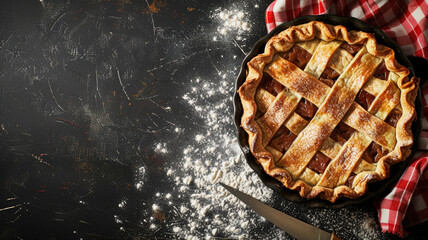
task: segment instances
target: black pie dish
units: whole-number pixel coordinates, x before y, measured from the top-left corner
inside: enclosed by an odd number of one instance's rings
[[[248,164],[258,175],[264,184],[276,192],[285,199],[302,204],[309,207],[338,208],[346,206],[367,203],[384,196],[391,187],[395,184],[409,164],[410,159],[412,159],[415,153],[421,127],[422,105],[420,87],[418,90],[418,95],[416,99],[415,106],[417,114],[417,118],[412,125],[412,130],[414,138],[414,143],[412,147],[412,152],[407,159],[390,167],[390,178],[381,181],[369,183],[368,191],[362,196],[356,199],[345,198],[345,197],[340,198],[334,203],[319,198],[309,199],[305,199],[296,191],[290,190],[286,188],[277,180],[267,174],[249,150],[248,140],[248,136],[244,129],[240,127],[241,119],[243,112],[241,101],[237,91],[246,79],[247,63],[258,54],[263,53],[265,45],[270,38],[291,26],[303,24],[312,21],[319,21],[333,25],[343,25],[349,30],[353,30],[362,31],[374,34],[378,42],[393,49],[396,54],[396,58],[398,62],[410,70],[409,78],[415,76],[415,71],[410,61],[403,53],[399,45],[390,39],[383,31],[376,27],[370,25],[352,17],[343,17],[325,14],[327,15],[303,16],[278,26],[272,31],[257,42],[249,53],[242,62],[241,69],[236,81],[234,99],[234,119],[238,134],[238,142]]]

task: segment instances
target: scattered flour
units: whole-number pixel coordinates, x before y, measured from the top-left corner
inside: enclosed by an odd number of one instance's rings
[[[265,221],[247,207],[217,183],[222,182],[249,194],[264,202],[269,202],[272,196],[272,191],[263,185],[258,177],[245,162],[237,141],[232,119],[233,111],[231,94],[234,88],[234,79],[236,74],[233,70],[219,73],[218,79],[208,79],[196,78],[190,81],[187,92],[183,94],[182,99],[189,107],[194,109],[196,115],[202,117],[204,128],[193,136],[189,136],[189,141],[182,151],[180,166],[175,166],[165,169],[167,175],[176,185],[175,189],[190,195],[188,203],[180,206],[178,210],[186,220],[187,224],[180,225],[180,231],[175,231],[171,225],[172,232],[176,233],[180,238],[189,239],[211,238],[221,236],[236,239],[245,239],[252,237],[247,234],[260,224]]]
[[[141,190],[143,186],[143,183],[139,182],[136,184],[136,189]]]
[[[166,143],[159,143],[157,144],[156,144],[155,148],[155,152],[164,154],[168,153],[168,149],[166,147]]]
[[[223,35],[225,35],[232,31],[238,32],[238,34],[242,33],[243,32],[251,30],[251,26],[249,22],[245,18],[246,16],[243,10],[233,9],[217,9],[215,14],[213,15],[218,18],[222,23],[218,29],[218,32]]]
[[[125,207],[127,202],[125,201],[127,200],[122,200],[118,205],[118,207],[123,209]]]
[[[158,204],[153,204],[152,207],[153,211],[159,211],[161,209],[160,206],[156,205]]]
[[[135,186],[137,190],[141,190],[142,189],[144,184],[144,180],[146,176],[146,167],[144,166],[140,167],[139,167],[136,175],[137,179],[136,180],[136,184]]]
[[[180,207],[180,211],[183,215],[184,214],[190,210],[184,206],[182,206]]]
[[[194,115],[201,119],[203,127],[196,131],[185,132],[187,129],[175,125],[173,131],[187,136],[185,146],[181,154],[176,154],[175,157],[182,159],[177,166],[167,166],[164,170],[168,178],[175,183],[174,193],[156,196],[159,202],[167,202],[171,205],[178,205],[177,210],[186,222],[180,225],[175,224],[170,226],[170,230],[180,238],[187,239],[211,239],[215,237],[222,237],[236,239],[249,239],[251,230],[266,222],[217,183],[222,182],[249,194],[265,202],[269,202],[272,196],[272,191],[263,185],[258,177],[245,162],[238,144],[232,118],[233,114],[232,97],[234,90],[235,78],[238,72],[236,66],[230,69],[221,71],[217,69],[218,76],[208,79],[197,77],[186,82],[185,93],[181,96],[183,104],[190,109],[194,109]],[[212,12],[212,19],[218,22],[217,36],[212,37],[213,42],[225,37],[233,40],[235,45],[239,46],[237,41],[246,40],[242,37],[251,30],[251,24],[244,10],[236,7],[228,9],[219,8]],[[166,142],[154,144],[154,151],[159,154],[170,154],[168,147],[175,144]],[[237,59],[236,55],[220,57]],[[159,205],[153,204],[153,210],[159,209]],[[176,197],[180,193],[184,194]]]

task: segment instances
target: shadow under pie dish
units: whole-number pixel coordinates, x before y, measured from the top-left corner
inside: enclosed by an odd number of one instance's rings
[[[243,111],[240,125],[248,133],[248,145],[252,154],[267,174],[277,180],[288,189],[295,190],[305,199],[319,198],[334,202],[341,197],[354,198],[361,197],[367,190],[367,183],[387,179],[390,166],[403,161],[410,155],[413,142],[412,123],[416,116],[415,101],[418,91],[418,79],[410,76],[409,69],[399,64],[392,49],[379,44],[371,33],[348,30],[345,26],[331,25],[317,21],[307,23],[290,27],[269,39],[266,44],[263,52],[248,61],[245,81],[240,87],[238,91]]]

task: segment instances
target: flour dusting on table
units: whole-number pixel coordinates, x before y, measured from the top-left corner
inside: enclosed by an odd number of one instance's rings
[[[182,158],[181,165],[167,167],[164,171],[168,178],[175,183],[174,192],[184,193],[178,196],[174,194],[166,193],[160,197],[159,201],[169,200],[174,205],[177,198],[190,196],[187,202],[182,199],[176,209],[188,223],[170,226],[172,232],[182,238],[193,239],[224,237],[235,239],[249,239],[248,233],[265,220],[248,208],[236,198],[228,193],[218,182],[222,182],[249,194],[262,201],[269,203],[272,196],[272,191],[262,184],[257,175],[247,164],[238,145],[236,131],[233,125],[233,102],[232,97],[234,90],[235,78],[240,70],[233,66],[223,70],[217,69],[217,75],[209,79],[205,79],[197,76],[186,83],[186,92],[180,97],[186,108],[194,109],[194,115],[202,120],[201,128],[194,136],[185,136],[187,145],[180,154],[173,157]],[[243,9],[234,8],[224,9],[213,10],[212,18],[219,22],[219,26],[213,37],[214,41],[225,37],[240,40],[250,30],[251,24]],[[174,147],[174,143],[159,143],[153,146],[156,153],[168,156],[169,150]],[[186,130],[176,126],[175,132],[186,135]],[[155,204],[152,210],[159,210]],[[276,236],[281,236],[281,233],[277,234],[273,231]],[[236,54],[233,59],[237,59]]]
[[[180,226],[181,230],[177,232],[180,236],[188,239],[206,237],[225,236],[241,239],[248,238],[246,234],[259,223],[264,220],[246,207],[236,198],[228,193],[218,182],[222,182],[245,192],[265,202],[269,202],[273,192],[263,185],[257,176],[245,161],[237,142],[236,132],[230,130],[233,123],[233,110],[231,94],[234,90],[234,79],[235,73],[227,72],[220,72],[217,79],[204,79],[196,78],[190,81],[191,85],[190,91],[186,93],[181,97],[189,106],[195,108],[195,113],[202,118],[205,126],[201,132],[189,137],[189,145],[183,149],[182,154],[182,165],[166,169],[166,174],[175,182],[176,188],[180,192],[190,193],[190,198],[188,204],[184,204],[179,207],[181,213],[188,222],[188,226]],[[195,233],[202,231],[206,233],[204,237]],[[221,77],[226,73],[226,78]],[[251,214],[252,218],[247,217]]]

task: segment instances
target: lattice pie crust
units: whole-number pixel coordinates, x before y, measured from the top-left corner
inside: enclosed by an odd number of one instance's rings
[[[419,81],[416,77],[409,80],[409,70],[396,62],[394,50],[376,43],[375,37],[371,34],[359,31],[349,31],[343,26],[334,26],[314,21],[302,25],[290,27],[270,39],[265,46],[264,53],[258,55],[248,62],[248,68],[246,80],[238,90],[243,108],[241,125],[248,134],[249,148],[266,173],[278,180],[287,188],[298,191],[303,198],[311,198],[318,197],[334,203],[339,197],[357,198],[367,192],[367,182],[382,180],[388,177],[390,165],[405,160],[410,153],[413,142],[411,126],[416,114],[414,105]]]

